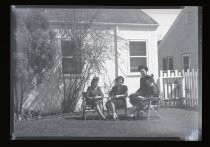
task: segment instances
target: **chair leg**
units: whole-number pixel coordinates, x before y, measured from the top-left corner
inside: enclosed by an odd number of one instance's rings
[[[154,111],[160,118],[162,118],[160,114],[157,112],[159,111],[157,111],[153,108],[151,107],[150,109]]]
[[[148,111],[147,119],[149,122],[150,113],[151,105],[151,101],[149,102]]]
[[[124,104],[125,108],[125,117],[127,117],[127,104],[125,99],[125,106]]]
[[[84,107],[83,110],[83,119],[86,120],[86,112]]]

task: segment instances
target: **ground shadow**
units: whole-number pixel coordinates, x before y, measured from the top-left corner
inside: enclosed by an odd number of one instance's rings
[[[118,117],[120,121],[133,121],[137,120],[135,121],[142,120],[147,120],[147,117],[146,116],[140,117],[131,117],[133,118],[129,117],[124,116],[126,115],[120,114],[119,113]],[[83,120],[85,119],[81,116],[83,115],[78,115],[74,116],[70,116],[64,118],[67,120]],[[86,120],[100,120],[98,116],[96,115],[87,115]],[[106,121],[113,121],[112,117],[110,116],[108,116]],[[150,119],[157,119],[160,117],[154,116],[150,116]]]
[[[84,120],[84,119],[81,114],[81,116],[76,115],[78,116],[73,116],[65,117],[66,120]],[[99,117],[94,115],[90,115],[86,117],[86,120],[99,120]]]

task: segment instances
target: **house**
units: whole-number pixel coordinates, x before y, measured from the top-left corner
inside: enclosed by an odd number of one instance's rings
[[[71,64],[70,60],[72,60],[71,56],[65,52],[65,48],[70,45],[68,36],[63,35],[59,30],[68,30],[71,23],[72,17],[74,14],[83,18],[91,18],[94,14],[98,14],[94,17],[93,27],[98,28],[108,28],[108,30],[113,37],[113,39],[110,43],[110,48],[115,54],[111,58],[106,60],[104,64],[105,69],[100,74],[96,73],[94,76],[98,76],[100,79],[99,84],[102,88],[103,92],[107,90],[107,84],[109,88],[114,85],[113,84],[114,79],[118,76],[123,76],[125,80],[124,84],[128,86],[128,94],[136,92],[140,85],[140,74],[137,69],[139,65],[145,65],[149,68],[148,73],[154,75],[156,81],[158,78],[158,60],[157,37],[156,30],[158,26],[158,23],[140,9],[79,9],[73,8],[69,9],[59,8],[61,9],[53,8],[49,8],[40,10],[48,19],[53,30],[57,33],[58,51],[62,58],[58,58],[59,63],[58,65],[62,70],[64,77],[64,85],[55,79],[60,76],[59,73],[60,70],[54,70],[54,76],[45,81],[43,86],[33,91],[31,95],[28,95],[23,105],[24,109],[38,110],[39,112],[50,113],[61,111],[62,105],[61,103],[65,97],[59,94],[68,91],[68,84],[71,83],[68,77],[70,71],[72,72]],[[86,83],[84,91],[90,84],[91,78]],[[81,98],[77,103],[80,108]],[[128,106],[132,106],[131,105],[128,101]]]
[[[85,16],[86,17],[93,15],[97,10],[97,15],[94,20],[93,25],[96,26],[109,26],[110,33],[114,35],[113,42],[113,50],[118,53],[113,59],[108,60],[105,64],[105,71],[101,71],[103,74],[97,75],[101,78],[99,85],[105,90],[106,85],[111,85],[116,77],[120,75],[125,78],[125,83],[128,87],[128,94],[134,93],[138,89],[140,85],[140,75],[137,69],[139,65],[146,65],[149,69],[148,73],[153,74],[156,81],[158,78],[158,58],[157,41],[157,37],[156,30],[158,26],[158,23],[140,9],[55,9],[46,9],[45,14],[48,18],[52,27],[56,30],[63,29],[69,25],[70,18],[72,13],[75,13],[81,17]],[[66,45],[64,44],[66,38],[60,34],[57,35],[60,41],[61,48]],[[123,38],[124,42],[124,45],[121,45],[119,38]],[[90,85],[90,79],[86,86]],[[65,67],[62,67],[64,71]]]
[[[199,40],[198,11],[198,7],[193,7],[189,6],[191,7],[185,7],[180,13],[174,22],[171,27],[158,46],[158,50],[159,70],[177,70],[181,71],[182,70],[187,71],[187,69],[196,69],[198,68]]]

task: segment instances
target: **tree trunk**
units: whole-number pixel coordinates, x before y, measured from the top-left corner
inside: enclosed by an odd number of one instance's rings
[[[20,102],[19,109],[20,107],[19,112],[20,116],[22,114],[22,110],[23,100],[24,94],[26,87],[26,86],[22,84],[25,84],[21,78],[21,89],[20,98]]]
[[[12,36],[11,41],[12,56],[11,61],[13,63],[15,63],[15,64],[11,64],[11,74],[12,72],[11,80],[12,88],[14,91],[13,96],[16,97],[11,100],[16,102],[13,103],[14,106],[13,111],[13,113],[18,113],[18,100],[17,87],[16,83],[17,84],[16,74],[16,51],[17,53],[16,49],[17,45],[16,44],[16,16],[15,12],[16,14],[15,8],[14,6],[10,7],[12,8],[11,15],[11,32]]]
[[[13,94],[14,98],[14,112],[17,116],[18,114],[18,99],[17,88],[17,84],[15,80],[13,83],[14,96]]]

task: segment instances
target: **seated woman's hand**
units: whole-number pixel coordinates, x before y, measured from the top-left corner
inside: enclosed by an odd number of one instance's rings
[[[95,96],[95,99],[97,99],[101,98],[101,96]]]
[[[138,98],[143,99],[146,97],[138,96]]]
[[[115,98],[119,98],[119,96],[117,95],[115,96],[113,97]]]

